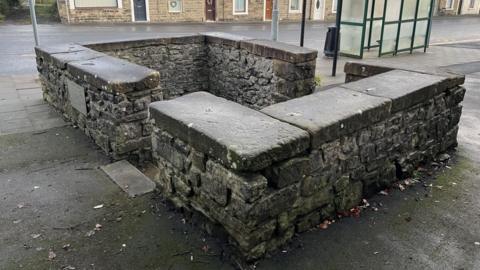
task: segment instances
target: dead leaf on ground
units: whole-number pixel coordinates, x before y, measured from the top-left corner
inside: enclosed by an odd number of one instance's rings
[[[56,258],[56,254],[51,250],[50,249],[48,256],[48,260],[54,260]]]

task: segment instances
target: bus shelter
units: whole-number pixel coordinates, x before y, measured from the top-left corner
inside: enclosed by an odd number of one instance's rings
[[[373,48],[378,48],[378,56],[390,54],[395,55],[400,52],[413,52],[413,50],[423,48],[425,52],[428,45],[432,13],[432,7],[435,0],[343,0],[343,6],[341,11],[340,28],[340,46],[339,51],[341,55],[357,58],[363,58],[364,50],[369,50]]]

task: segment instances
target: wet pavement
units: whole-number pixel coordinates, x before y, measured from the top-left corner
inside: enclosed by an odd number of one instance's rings
[[[180,34],[194,33],[206,31],[220,31],[260,38],[270,38],[270,25],[267,21],[259,23],[196,23],[174,24],[124,24],[78,25],[44,24],[39,26],[39,38],[41,44],[48,44],[110,40],[126,38],[141,38],[167,36],[173,33]],[[33,47],[34,45],[32,29],[31,25],[10,25],[0,24],[0,74],[26,74],[36,72]],[[463,40],[480,40],[480,16],[468,16],[466,17],[437,17],[433,20],[431,38],[432,44]],[[327,27],[334,23],[320,22],[307,22],[305,36],[305,46],[323,52],[324,43]],[[281,22],[279,29],[279,41],[295,44],[299,44],[300,22],[288,23]],[[324,65],[331,66],[330,62]]]
[[[156,193],[131,199],[98,168],[111,162],[81,131],[63,123],[62,125],[30,130],[15,130],[0,136],[0,263],[0,269],[199,269],[233,269],[223,258],[220,243],[215,239],[207,236],[195,226],[184,221],[182,215],[170,210]],[[393,188],[387,196],[378,195],[368,200],[371,206],[361,213],[360,217],[339,219],[325,230],[318,228],[295,237],[292,243],[257,264],[258,269],[480,269],[480,151],[480,49],[459,46],[432,46],[427,54],[402,55],[378,59],[374,58],[364,60],[381,64],[422,69],[447,69],[467,74],[464,108],[459,131],[459,147],[446,166],[432,168],[434,175],[420,177],[424,182],[402,191]],[[27,95],[39,99],[39,88],[25,83],[33,77],[23,77],[24,87],[17,87],[13,76],[3,76],[4,84],[0,84],[0,102],[13,98],[20,100],[20,89],[33,89]],[[26,72],[32,69],[31,65],[19,60],[20,64],[0,67],[9,72]],[[75,26],[65,33],[57,32],[57,40],[86,26]],[[150,27],[146,25],[124,25],[119,28],[123,31],[130,27]],[[37,114],[23,106],[26,115]],[[18,48],[9,50],[20,51],[24,43],[18,41]],[[28,30],[17,37],[27,39]],[[0,124],[7,119],[0,112]],[[117,28],[106,26],[105,33]],[[231,25],[227,27],[251,27]]]

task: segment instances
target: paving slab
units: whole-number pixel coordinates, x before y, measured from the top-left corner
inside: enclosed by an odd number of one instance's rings
[[[126,160],[121,160],[101,167],[101,170],[107,174],[113,182],[114,182],[124,191],[131,197],[135,197],[151,192],[155,189],[155,183],[147,177],[135,167]]]
[[[5,76],[0,78],[0,86],[5,86],[6,88],[0,90],[0,135],[19,133],[34,131],[39,131],[61,126],[68,125],[62,118],[61,115],[54,111],[42,98],[42,92],[36,73],[31,75]]]
[[[172,100],[155,102],[150,105],[150,114],[160,128],[187,142],[198,150],[211,155],[220,160],[224,165],[236,170],[255,171],[266,167],[275,161],[282,160],[297,154],[308,148],[309,142],[309,137],[308,133],[298,128],[270,117],[262,113],[233,102],[205,92],[196,92]]]
[[[332,140],[385,118],[390,114],[391,101],[386,98],[372,96],[358,92],[338,87],[330,89],[299,98],[293,99],[285,102],[272,105],[261,110],[264,113],[282,121],[289,123],[308,131],[312,137],[311,141],[312,147],[316,148],[320,146],[323,142]]]

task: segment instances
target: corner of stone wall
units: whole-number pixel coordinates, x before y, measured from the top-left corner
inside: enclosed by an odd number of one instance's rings
[[[68,44],[43,47],[36,47],[37,65],[42,85],[44,99],[56,109],[67,119],[84,131],[106,154],[115,159],[128,158],[132,160],[150,159],[150,135],[152,126],[148,119],[147,109],[150,102],[163,99],[163,95],[158,87],[158,72],[107,56],[101,53],[76,44]]]

